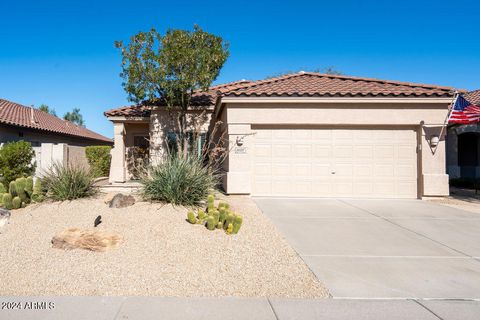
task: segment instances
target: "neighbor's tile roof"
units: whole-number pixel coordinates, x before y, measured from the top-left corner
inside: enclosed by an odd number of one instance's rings
[[[346,76],[332,75],[308,72],[299,72],[269,79],[254,81],[243,80],[210,87],[207,92],[196,92],[193,96],[192,105],[214,105],[216,100],[220,96],[273,97],[453,97],[454,88],[441,86],[412,83]],[[106,111],[105,116],[149,116],[152,106],[147,106],[140,104]]]
[[[0,123],[27,128],[40,130],[82,138],[91,139],[106,142],[112,142],[112,140],[97,133],[68,121],[59,118],[48,113],[31,107],[27,107],[19,104],[2,99],[0,99]]]
[[[285,96],[290,97],[375,97],[379,96],[384,97],[452,97],[454,88],[448,87],[384,80],[346,76],[332,75],[308,72],[300,72],[279,77],[253,82],[237,89],[226,90],[222,95],[229,96],[251,96],[260,97],[265,96],[269,97],[276,96],[281,97]]]
[[[464,95],[465,99],[469,101],[471,103],[475,105],[480,105],[480,89],[474,91],[468,92],[465,94]]]

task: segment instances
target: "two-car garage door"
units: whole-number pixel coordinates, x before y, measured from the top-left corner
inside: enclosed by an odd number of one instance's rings
[[[340,197],[399,198],[417,198],[417,141],[416,132],[412,129],[307,128],[284,128],[254,127],[253,174],[252,180],[253,186],[252,194],[257,196]]]

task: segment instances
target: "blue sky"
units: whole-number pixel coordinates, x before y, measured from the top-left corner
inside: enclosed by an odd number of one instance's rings
[[[48,104],[61,115],[75,107],[79,107],[86,121],[87,127],[109,137],[113,135],[111,124],[104,118],[103,111],[128,104],[120,79],[120,54],[113,44],[115,40],[126,40],[136,32],[154,27],[162,32],[169,28],[191,29],[195,22],[206,30],[221,36],[230,43],[231,55],[216,83],[243,79],[256,79],[291,70],[308,70],[332,66],[349,75],[445,85],[468,89],[480,89],[480,25],[478,21],[480,6],[478,1],[348,1],[256,1],[252,2],[230,1],[87,1],[47,1],[0,1],[0,97],[26,105]]]

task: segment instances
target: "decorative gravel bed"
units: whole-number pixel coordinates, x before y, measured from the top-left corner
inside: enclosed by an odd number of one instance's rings
[[[101,197],[68,202],[46,203],[12,211],[10,222],[0,233],[0,295],[131,295],[193,297],[243,296],[248,297],[327,297],[328,293],[296,253],[277,232],[273,225],[248,197],[226,197],[232,208],[243,215],[244,221],[239,234],[229,236],[220,230],[210,231],[199,225],[191,225],[185,221],[187,209],[154,203],[138,202],[130,207],[119,209],[109,208]],[[103,222],[96,229],[119,233],[124,239],[118,248],[105,252],[93,252],[81,250],[64,251],[52,248],[50,241],[53,236],[66,228],[92,228],[94,219],[101,214]]]

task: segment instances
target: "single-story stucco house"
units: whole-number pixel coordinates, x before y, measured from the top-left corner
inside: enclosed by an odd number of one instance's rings
[[[31,142],[32,146],[39,146],[43,143],[64,143],[77,146],[104,145],[113,145],[113,140],[97,133],[68,121],[59,118],[46,112],[30,107],[6,100],[0,98],[0,143],[22,140]]]
[[[240,81],[211,87],[209,91],[195,94],[194,101],[199,105],[203,105],[207,115],[199,125],[207,135],[212,122],[222,121],[221,129],[228,138],[231,150],[224,165],[223,187],[228,194],[244,194],[256,196],[329,197],[412,198],[449,195],[449,180],[446,172],[444,136],[439,136],[454,94],[454,88],[440,86],[306,72],[257,81]],[[127,164],[128,149],[134,147],[149,148],[152,162],[161,156],[168,141],[169,132],[175,130],[163,106],[134,105],[108,111],[104,114],[114,123],[114,146],[110,179],[111,183],[123,183],[131,178]],[[194,108],[190,115],[206,114]]]
[[[0,98],[0,146],[4,143],[23,140],[31,143],[36,155],[37,170],[36,174],[40,175],[45,171],[49,169],[54,162],[66,164],[87,165],[87,160],[85,154],[85,146],[106,145],[113,145],[113,140],[88,129],[62,119],[43,111],[6,100]]]
[[[447,139],[447,170],[450,178],[480,178],[480,123],[475,123],[473,124],[452,124],[448,126]],[[465,99],[473,105],[480,106],[480,89],[474,91],[468,92],[463,95]]]

